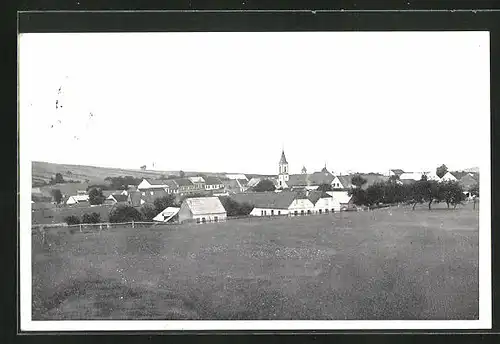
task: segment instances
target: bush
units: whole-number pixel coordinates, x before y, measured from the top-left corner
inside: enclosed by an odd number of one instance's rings
[[[95,212],[90,213],[92,214],[86,214],[88,213],[83,214],[82,219],[82,223],[100,223],[101,221],[100,214]]]
[[[157,215],[159,213],[168,207],[176,206],[175,205],[175,196],[173,195],[166,195],[168,196],[161,197],[154,200],[154,204]]]
[[[114,223],[126,222],[137,221],[141,221],[143,218],[141,213],[135,208],[131,206],[127,205],[118,205],[112,209],[109,215],[109,222]]]
[[[152,221],[155,216],[158,215],[159,212],[157,212],[155,206],[154,206],[150,204],[144,204],[141,209],[142,218],[146,221]]]
[[[69,225],[76,225],[81,223],[81,222],[78,216],[72,215],[67,217],[63,220]]]
[[[251,205],[247,203],[240,203],[228,197],[221,197],[219,198],[225,209],[227,213],[227,216],[246,216],[250,214],[254,207]]]

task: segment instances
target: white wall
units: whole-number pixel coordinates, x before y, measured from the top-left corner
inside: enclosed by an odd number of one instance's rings
[[[292,202],[292,204],[288,207],[290,215],[293,215],[296,210],[299,216],[303,210],[305,215],[306,213],[307,215],[307,211],[310,210],[312,214],[314,211],[314,206],[312,202],[310,200],[306,199],[297,199]]]
[[[211,213],[210,214],[194,215],[193,218],[195,220],[199,220],[201,223],[203,218],[204,218],[206,222],[214,222],[217,217],[217,222],[224,221],[225,221],[227,217],[227,213],[219,213],[215,214]]]
[[[273,216],[284,215],[288,215],[289,211],[286,209],[282,209],[262,208],[254,208],[250,214],[252,216]],[[273,213],[275,214],[271,215],[271,211],[275,212]],[[265,211],[265,214],[262,214],[263,211]]]
[[[341,207],[340,203],[335,199],[331,197],[326,197],[318,200],[314,207],[314,208],[317,213],[321,209],[323,214],[325,211],[325,209],[328,209],[328,213],[332,211],[332,208],[335,212],[339,212]]]

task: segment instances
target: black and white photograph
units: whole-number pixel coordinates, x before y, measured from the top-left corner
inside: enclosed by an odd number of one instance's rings
[[[21,330],[29,331],[134,330],[491,329],[490,33],[473,31],[359,32],[157,32],[23,33],[19,35],[20,283]]]

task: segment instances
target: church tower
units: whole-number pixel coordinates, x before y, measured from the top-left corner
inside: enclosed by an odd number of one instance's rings
[[[285,187],[286,183],[289,179],[289,172],[288,163],[285,156],[284,150],[282,150],[282,153],[281,158],[279,162],[279,168],[278,183],[280,187]]]

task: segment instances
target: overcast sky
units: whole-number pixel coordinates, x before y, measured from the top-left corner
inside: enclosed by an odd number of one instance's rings
[[[480,166],[478,151],[488,147],[489,142],[483,139],[489,119],[489,34],[484,32],[356,33],[308,33],[141,33],[23,34],[20,39],[20,114],[21,156],[25,152],[31,160],[112,167],[137,168],[144,164],[157,170],[218,171],[275,174],[283,145],[292,173],[299,173],[304,164],[310,171],[320,170],[326,162],[330,171],[386,172],[392,167],[410,171],[434,169],[443,162],[453,169]]]

